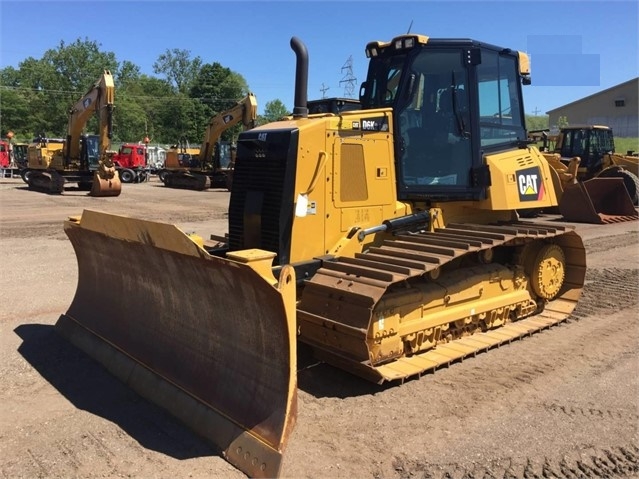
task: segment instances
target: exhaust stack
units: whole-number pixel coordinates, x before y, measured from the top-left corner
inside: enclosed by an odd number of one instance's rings
[[[295,85],[293,117],[296,118],[308,118],[307,95],[308,73],[308,53],[306,47],[302,41],[296,37],[292,37],[290,43],[291,47],[296,55],[296,66]]]

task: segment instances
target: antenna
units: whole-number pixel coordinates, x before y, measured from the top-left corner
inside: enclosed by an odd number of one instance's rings
[[[413,24],[413,20],[411,20],[408,30],[407,29],[407,34],[409,34]]]
[[[340,82],[340,86],[343,82],[345,84],[344,89],[344,96],[352,98],[353,96],[355,87],[356,77],[353,76],[352,65],[353,63],[352,54],[341,69],[343,73],[346,69],[346,73]]]

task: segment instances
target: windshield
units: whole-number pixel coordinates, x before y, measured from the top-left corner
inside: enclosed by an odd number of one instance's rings
[[[405,61],[405,55],[398,55],[393,57],[372,59],[369,65],[368,75],[364,94],[360,99],[364,108],[374,108],[392,106],[396,98],[399,87],[403,65]]]
[[[90,169],[93,169],[98,166],[99,162],[99,136],[91,135],[84,138],[86,152]]]
[[[461,50],[456,49],[422,49],[411,59],[410,68],[406,70],[406,80],[403,85],[404,91],[396,100],[396,112],[399,122],[400,169],[402,181],[406,189],[429,186],[464,187],[468,186],[472,157],[471,150],[468,97],[467,93],[468,77]]]
[[[475,44],[433,41],[413,48],[398,50],[395,46],[372,50],[367,78],[360,91],[360,99],[364,109],[393,107],[393,133],[399,194],[401,198],[433,198],[458,199],[478,196],[486,185],[487,172],[484,167],[483,155],[516,147],[526,139],[517,54]]]
[[[564,135],[564,139],[560,154],[564,157],[570,157],[579,156],[581,160],[581,166],[590,169],[595,169],[600,167],[602,163],[602,157],[606,153],[614,151],[614,144],[612,131],[607,129],[578,128],[578,129],[567,130]]]

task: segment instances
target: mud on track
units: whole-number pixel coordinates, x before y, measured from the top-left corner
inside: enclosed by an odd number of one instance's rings
[[[312,359],[302,346],[299,352],[299,417],[284,458],[283,476],[291,478],[439,478],[446,479],[511,478],[639,478],[639,223],[602,226],[579,225],[588,253],[588,271],[583,296],[571,318],[563,324],[397,386],[378,387]],[[222,190],[195,192],[162,188],[156,179],[142,185],[124,185],[120,198],[91,198],[76,190],[57,197],[26,191],[21,180],[0,180],[0,246],[3,252],[0,279],[3,294],[0,321],[0,478],[188,477],[244,477],[209,446],[161,410],[139,397],[54,333],[53,324],[71,303],[77,278],[74,253],[62,230],[62,220],[87,208],[173,223],[204,236],[224,233],[228,193]]]

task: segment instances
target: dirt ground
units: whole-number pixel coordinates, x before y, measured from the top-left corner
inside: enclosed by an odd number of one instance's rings
[[[375,386],[329,366],[300,358],[298,420],[285,454],[282,475],[288,478],[443,478],[447,479],[592,478],[639,478],[639,222],[602,226],[581,224],[576,228],[585,240],[588,257],[587,281],[582,299],[568,322],[401,385]],[[1,306],[0,311],[0,474],[6,478],[139,477],[168,478],[207,477],[240,478],[245,476],[225,461],[221,454],[164,412],[136,395],[97,364],[54,333],[53,325],[71,303],[77,282],[76,257],[63,231],[62,220],[87,208],[173,223],[188,232],[224,234],[229,193],[220,189],[201,192],[166,189],[154,178],[146,184],[126,185],[118,198],[90,198],[85,192],[69,190],[59,197],[28,191],[20,179],[0,179]]]

